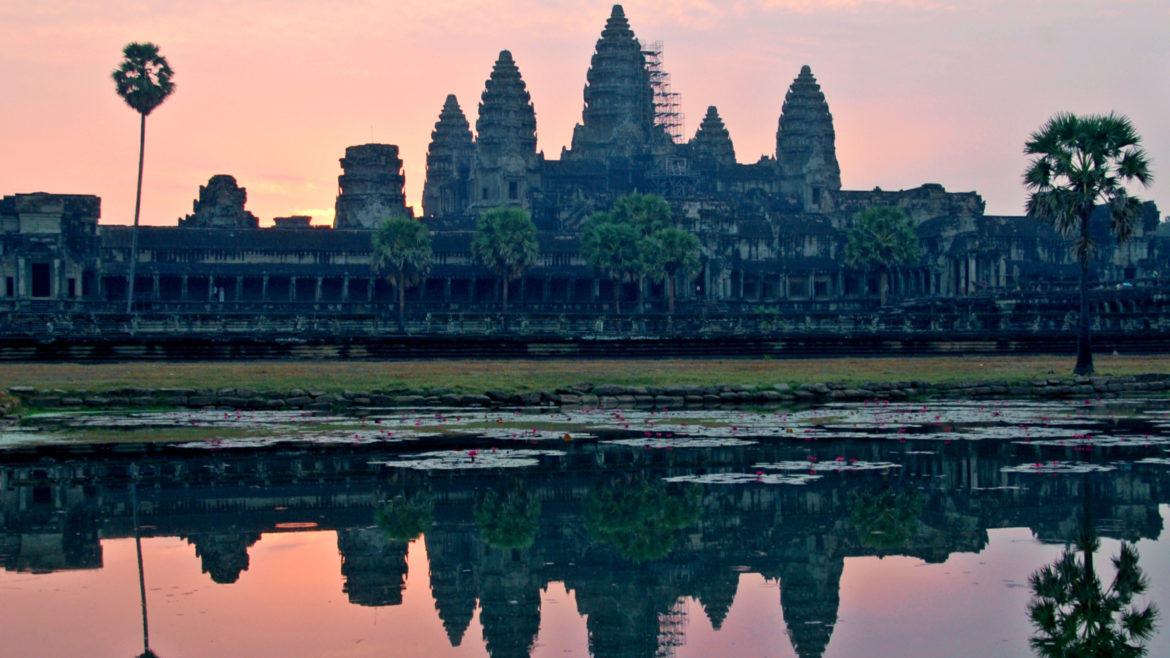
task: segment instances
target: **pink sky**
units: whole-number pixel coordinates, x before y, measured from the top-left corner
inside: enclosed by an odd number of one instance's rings
[[[408,203],[420,208],[427,144],[446,95],[454,92],[473,126],[482,87],[501,48],[511,50],[536,104],[539,149],[556,159],[580,119],[588,60],[613,3],[589,0],[490,2],[416,0],[324,2],[270,0],[175,2],[5,0],[0,9],[0,195],[39,191],[101,195],[104,225],[132,222],[139,117],[116,95],[110,75],[128,41],[156,42],[175,70],[176,92],[148,118],[143,223],[171,226],[189,211],[200,186],[216,173],[232,174],[248,191],[248,208],[269,225],[273,216],[309,213],[317,224],[331,224],[344,147],[371,142],[399,144],[405,164]],[[742,163],[773,154],[777,122],[785,91],[804,63],[812,67],[835,116],[838,155],[845,189],[905,189],[929,182],[983,194],[990,214],[1021,214],[1025,195],[1020,183],[1025,138],[1056,111],[1125,113],[1132,118],[1154,163],[1155,184],[1137,193],[1170,211],[1164,162],[1170,162],[1170,53],[1170,5],[1163,0],[635,0],[622,4],[638,38],[664,41],[664,64],[682,101],[690,137],[710,104],[718,106]]]

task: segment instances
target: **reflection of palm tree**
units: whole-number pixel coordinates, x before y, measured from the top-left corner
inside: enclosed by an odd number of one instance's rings
[[[131,498],[137,557],[140,591],[140,599],[142,614],[144,652],[137,658],[157,658],[156,654],[149,648],[149,640],[143,560],[138,515],[138,501],[136,487],[136,483],[131,483]]]
[[[856,528],[862,544],[878,550],[886,550],[904,547],[917,530],[922,510],[923,496],[918,491],[890,489],[876,492],[855,490],[849,493],[848,505],[851,521]]]
[[[489,491],[475,503],[474,514],[481,536],[491,546],[501,550],[524,548],[532,545],[538,530],[541,510],[539,501],[531,494],[517,486],[512,486]]]
[[[426,491],[417,491],[407,495],[400,495],[386,501],[375,510],[375,523],[390,541],[410,542],[428,530],[433,522],[434,508],[434,498]]]
[[[596,540],[613,545],[622,557],[638,562],[661,559],[670,553],[674,546],[677,530],[697,524],[700,514],[700,498],[698,489],[686,486],[680,490],[670,490],[662,481],[638,481],[617,483],[594,489],[588,498],[585,518],[586,528]]]
[[[1041,656],[1139,657],[1147,654],[1145,643],[1154,633],[1157,609],[1152,603],[1141,609],[1131,603],[1147,590],[1149,583],[1138,565],[1138,553],[1131,544],[1122,543],[1120,555],[1112,560],[1117,573],[1111,585],[1105,590],[1094,569],[1094,554],[1100,544],[1092,523],[1088,475],[1083,483],[1084,509],[1082,530],[1075,544],[1084,556],[1079,562],[1074,550],[1065,550],[1058,560],[1033,573],[1029,579],[1035,597],[1029,604],[1029,616],[1038,633],[1030,639],[1031,648]]]

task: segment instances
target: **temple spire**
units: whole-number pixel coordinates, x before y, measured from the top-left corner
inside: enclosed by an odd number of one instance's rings
[[[476,125],[477,134],[473,172],[472,206],[480,210],[498,206],[529,206],[529,189],[536,175],[537,162],[536,147],[537,143],[535,110],[519,70],[508,50],[502,50],[482,93]]]
[[[777,155],[784,191],[799,197],[807,209],[820,206],[822,192],[835,191],[841,188],[840,171],[835,152],[835,135],[832,117],[824,95],[809,66],[805,65],[789,88],[783,104],[777,134]]]
[[[654,124],[653,92],[642,47],[635,36],[620,5],[615,5],[596,45],[587,76],[582,121],[574,130],[571,149],[566,155],[572,158],[598,160],[606,160],[616,157],[632,157],[649,153],[654,145],[670,138],[661,127]]]
[[[735,158],[734,147],[727,130],[715,106],[709,106],[702,122],[694,137],[690,142],[693,156],[698,163],[713,163],[721,166],[735,164]]]
[[[469,205],[469,178],[474,149],[473,139],[469,124],[454,94],[448,94],[432,134],[427,156],[427,174],[422,197],[424,215],[431,216],[456,215],[466,213]]]

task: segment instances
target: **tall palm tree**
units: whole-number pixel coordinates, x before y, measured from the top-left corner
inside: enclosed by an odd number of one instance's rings
[[[654,279],[663,281],[666,285],[668,296],[668,316],[673,316],[677,279],[680,274],[689,279],[700,271],[700,243],[694,234],[679,228],[664,228],[650,235],[645,242],[645,246],[650,274]]]
[[[166,60],[159,52],[158,47],[151,43],[131,43],[123,48],[123,61],[112,74],[118,95],[140,115],[140,143],[134,220],[132,238],[126,312],[131,313],[136,271],[138,235],[144,157],[145,125],[146,117],[166,99],[176,89],[172,80],[173,72]]]
[[[518,208],[499,207],[487,211],[478,221],[471,245],[473,260],[495,272],[500,278],[502,289],[502,313],[506,321],[508,297],[508,284],[536,262],[538,248],[536,228],[527,212]]]
[[[900,265],[912,265],[918,263],[921,257],[921,245],[915,229],[914,221],[900,208],[889,206],[878,206],[864,209],[856,215],[854,222],[846,234],[845,259],[850,266],[868,270],[879,269],[879,292],[880,300],[883,305],[887,302],[888,276],[891,268]]]
[[[614,222],[609,212],[593,214],[582,228],[581,256],[598,275],[610,277],[614,283],[613,291],[615,315],[621,315],[620,296],[622,283],[626,280],[636,281],[643,270],[640,235],[634,227],[628,224]]]
[[[1073,374],[1088,375],[1093,373],[1088,296],[1089,266],[1095,247],[1090,237],[1090,217],[1095,205],[1105,203],[1111,214],[1110,228],[1121,244],[1131,236],[1140,214],[1141,202],[1127,192],[1125,185],[1137,182],[1146,187],[1152,180],[1148,156],[1140,146],[1141,139],[1127,117],[1114,114],[1078,116],[1069,112],[1055,115],[1030,137],[1025,146],[1024,153],[1033,157],[1024,175],[1024,185],[1031,192],[1026,205],[1026,214],[1050,225],[1073,241],[1073,249],[1080,266],[1080,288],[1077,359]]]
[[[372,264],[377,271],[385,272],[387,278],[397,289],[398,324],[400,331],[405,332],[404,311],[406,286],[411,285],[429,272],[433,261],[433,254],[430,235],[427,229],[420,221],[410,218],[399,216],[384,220],[373,234],[372,239],[373,253]]]

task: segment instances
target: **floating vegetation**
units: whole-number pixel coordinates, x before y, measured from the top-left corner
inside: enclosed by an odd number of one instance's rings
[[[790,461],[754,464],[753,468],[786,471],[843,472],[885,470],[890,470],[903,467],[902,465],[891,462],[875,462],[863,461],[853,458],[837,457],[830,460],[823,460],[811,456],[807,461]]]
[[[789,473],[781,474],[757,472],[756,474],[742,473],[718,473],[677,476],[663,478],[663,481],[673,483],[690,483],[724,485],[732,485],[756,483],[774,485],[803,485],[822,478],[822,476],[809,473]]]
[[[1002,473],[1065,474],[1081,474],[1097,472],[1107,472],[1116,470],[1114,466],[1078,462],[1058,461],[1048,461],[1000,468]]]
[[[602,444],[626,446],[640,448],[665,449],[710,448],[733,447],[752,445],[757,443],[756,441],[732,438],[695,438],[691,437],[665,438],[653,437],[655,438],[638,438],[607,440]]]
[[[1064,433],[1060,439],[1051,439],[1016,441],[1016,443],[1028,443],[1032,445],[1059,447],[1115,447],[1138,446],[1144,447],[1170,444],[1170,439],[1161,436],[1141,435],[1099,435],[1085,434],[1081,435]]]
[[[401,459],[369,462],[373,465],[379,465],[391,468],[407,468],[426,471],[515,468],[539,466],[539,458],[563,456],[564,452],[545,450],[517,450],[492,448],[485,450],[456,450],[432,451],[405,456]]]

